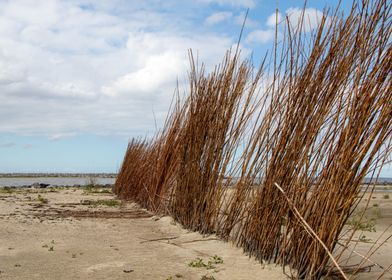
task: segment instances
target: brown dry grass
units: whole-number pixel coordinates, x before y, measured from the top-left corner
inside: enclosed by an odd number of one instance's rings
[[[252,256],[296,269],[295,278],[319,279],[322,275],[339,273],[345,277],[337,264],[346,246],[337,247],[344,225],[359,201],[360,183],[366,175],[376,176],[391,152],[392,115],[391,62],[392,53],[391,38],[391,7],[385,0],[354,2],[350,14],[345,17],[339,15],[338,10],[325,13],[318,28],[309,35],[303,32],[304,16],[299,26],[294,26],[286,19],[281,42],[277,37],[269,66],[263,63],[255,74],[250,61],[241,61],[238,49],[227,53],[222,63],[207,75],[190,54],[189,95],[183,102],[178,97],[163,130],[152,140],[134,140],[130,143],[114,190],[120,197],[135,200],[152,211],[169,213],[186,228],[204,233],[216,233],[224,239],[232,240]],[[233,186],[232,196],[225,196],[227,186]],[[328,252],[334,252],[334,259]]]

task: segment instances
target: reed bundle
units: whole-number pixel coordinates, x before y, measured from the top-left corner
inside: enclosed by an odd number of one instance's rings
[[[190,53],[189,95],[184,101],[177,101],[165,124],[164,130],[151,140],[131,140],[113,191],[121,197],[134,200],[151,210],[170,214],[186,228],[204,233],[216,233],[224,239],[230,239],[251,255],[261,260],[276,262],[296,269],[296,278],[318,279],[324,275],[337,272],[345,277],[338,263],[340,257],[347,246],[338,246],[345,223],[360,199],[360,185],[365,176],[379,171],[391,151],[392,122],[391,65],[392,61],[391,28],[391,6],[385,0],[354,2],[350,14],[343,18],[337,11],[325,12],[318,27],[308,36],[303,32],[304,14],[297,25],[285,19],[282,40],[277,37],[268,70],[263,62],[256,72],[249,61],[240,59],[239,51],[229,51],[220,65],[207,75],[202,64],[199,68]]]

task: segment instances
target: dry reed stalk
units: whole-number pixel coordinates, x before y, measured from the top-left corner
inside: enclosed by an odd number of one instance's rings
[[[203,66],[199,71],[196,67],[191,52],[190,94],[187,111],[181,133],[179,151],[179,160],[176,180],[175,193],[171,201],[171,211],[174,218],[180,222],[187,228],[205,233],[215,232],[217,219],[222,201],[224,178],[228,166],[249,118],[253,108],[252,98],[261,74],[260,70],[251,80],[252,68],[247,61],[239,63],[239,54],[228,52],[222,64],[205,78]]]
[[[272,80],[263,79],[264,61],[253,78],[253,66],[246,60],[241,62],[238,51],[228,53],[222,63],[206,76],[203,65],[199,69],[190,52],[189,96],[183,101],[177,101],[166,122],[164,129],[151,140],[131,140],[113,191],[123,198],[135,200],[152,211],[169,213],[186,228],[206,233],[216,232],[222,238],[232,240],[250,254],[261,260],[277,262],[295,269],[297,278],[316,279],[333,272],[331,262],[339,269],[340,256],[347,246],[342,246],[340,251],[336,249],[344,225],[359,201],[358,196],[362,179],[373,170],[379,170],[391,151],[392,122],[391,67],[392,50],[391,41],[391,6],[384,0],[354,2],[350,14],[343,18],[337,10],[325,13],[318,26],[310,35],[303,32],[306,21],[303,13],[297,26],[285,19],[283,42],[274,42]],[[246,144],[243,150],[238,148],[244,140]],[[283,196],[275,184],[282,186]]]

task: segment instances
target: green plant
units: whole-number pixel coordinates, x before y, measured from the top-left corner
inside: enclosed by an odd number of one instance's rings
[[[81,200],[81,204],[83,205],[87,205],[95,207],[98,206],[102,205],[103,206],[114,207],[120,205],[121,202],[119,200],[111,199],[104,199],[100,200]]]
[[[85,188],[84,193],[87,194],[112,194],[112,193],[111,189],[107,188],[101,188],[95,187],[93,188]]]
[[[39,194],[38,195],[37,200],[43,204],[47,204],[49,202],[48,199],[47,199],[43,197]]]
[[[214,265],[218,264],[222,264],[223,263],[223,259],[220,257],[216,255],[215,254],[212,258],[211,256],[207,264],[206,268],[209,269],[214,269],[217,267]]]
[[[359,238],[360,241],[363,242],[367,243],[367,242],[371,241],[371,239],[366,237],[365,235],[361,235]]]
[[[1,187],[0,189],[0,193],[12,193],[16,191],[16,189],[14,188],[9,187],[5,186],[6,187]]]
[[[201,278],[201,280],[216,280],[216,278],[214,276],[210,275],[203,275]]]
[[[363,221],[359,218],[354,218],[352,219],[347,221],[346,224],[351,226],[353,230],[359,230],[371,232],[376,232],[374,220],[365,220]]]
[[[389,199],[390,198],[389,194],[384,194],[383,197],[383,199]]]
[[[217,255],[215,255],[211,257],[210,258],[207,263],[207,265],[201,258],[197,258],[189,263],[188,266],[192,267],[201,268],[206,268],[207,270],[211,269],[215,269],[217,267],[214,265],[218,264],[222,264],[223,263],[223,259]]]
[[[50,251],[54,251],[54,246],[52,246],[47,250]]]
[[[210,258],[211,262],[213,262],[215,264],[222,264],[223,262],[223,258],[217,255],[214,255],[214,256]]]
[[[195,268],[207,267],[207,265],[202,261],[204,260],[200,258],[196,258],[196,259],[192,261],[187,265],[190,267],[197,267]]]

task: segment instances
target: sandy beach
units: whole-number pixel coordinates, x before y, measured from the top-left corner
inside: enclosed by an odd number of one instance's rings
[[[0,279],[184,279],[289,279],[284,274],[281,267],[273,264],[262,265],[253,259],[248,258],[242,251],[231,244],[219,240],[214,236],[204,236],[183,229],[169,217],[158,217],[133,203],[118,201],[108,188],[95,189],[65,188],[29,189],[15,188],[13,189],[0,189]],[[378,265],[386,268],[392,261],[392,243],[381,241],[392,234],[392,199],[389,192],[380,190],[372,195],[363,225],[363,231],[358,231],[354,240],[358,240],[357,246],[352,250],[364,256],[372,246],[380,246],[379,250],[369,258],[376,263],[369,272],[359,274],[353,279],[374,279],[383,271]],[[363,259],[354,252],[349,264],[355,264]],[[368,200],[364,199],[357,209],[362,210]],[[382,279],[391,279],[391,272],[387,272]],[[377,240],[380,234],[385,231],[384,238]],[[364,265],[373,265],[368,260]],[[350,222],[357,218],[354,214]]]
[[[280,267],[273,264],[264,266],[243,254],[242,250],[230,244],[218,240],[213,236],[202,236],[197,233],[186,231],[172,221],[170,217],[157,217],[133,204],[120,202],[110,193],[93,193],[78,189],[14,189],[10,192],[0,191],[0,279],[173,279],[287,279]],[[193,265],[189,265],[193,260]]]

